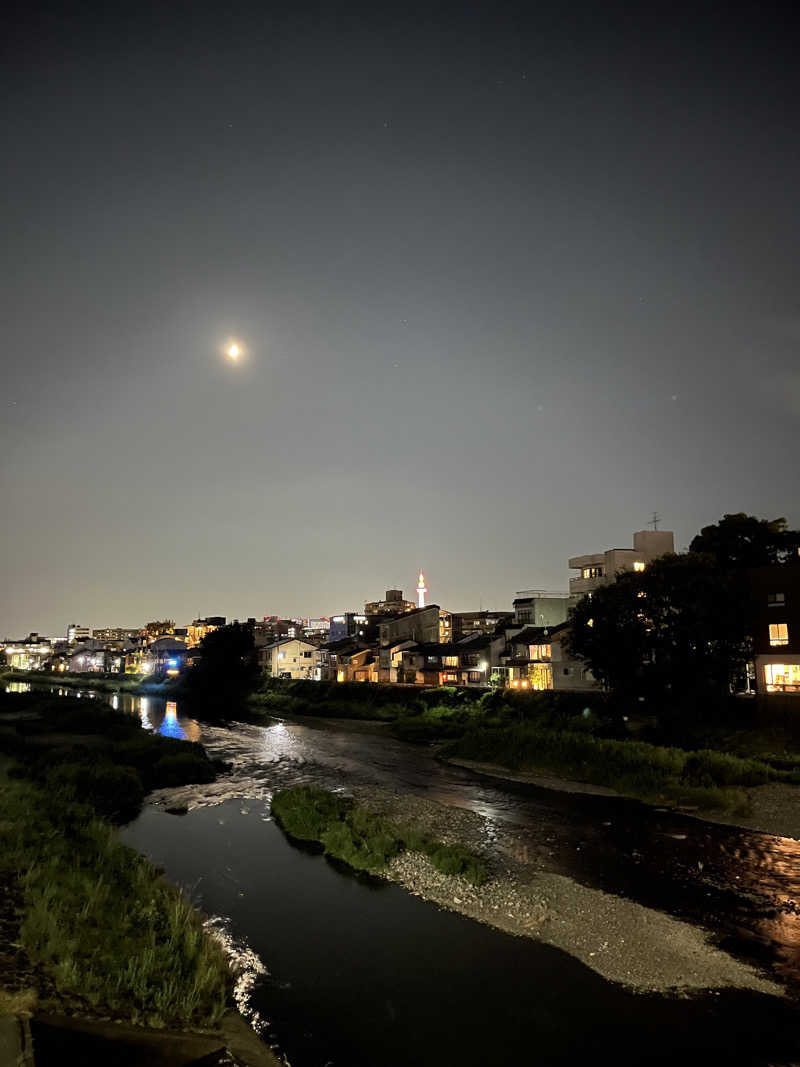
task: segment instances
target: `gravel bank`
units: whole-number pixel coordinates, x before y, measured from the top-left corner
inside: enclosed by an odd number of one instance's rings
[[[391,862],[384,876],[418,896],[514,935],[535,937],[574,956],[607,979],[643,991],[695,991],[718,988],[742,988],[782,996],[782,987],[715,946],[704,930],[633,902],[584,886],[564,876],[542,870],[537,858],[515,848],[514,834],[479,815],[412,796],[399,797],[375,788],[355,789],[356,801],[391,818],[416,824],[447,843],[462,843],[478,852],[491,841],[493,854],[504,858],[491,864],[491,880],[479,889],[460,879],[443,876],[420,854],[403,854]]]

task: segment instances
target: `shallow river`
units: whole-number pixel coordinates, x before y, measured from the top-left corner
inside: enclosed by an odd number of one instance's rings
[[[800,1062],[796,1013],[783,1001],[751,993],[726,993],[686,999],[628,994],[557,949],[510,936],[435,907],[383,882],[355,877],[316,854],[292,845],[268,818],[270,791],[291,784],[312,783],[330,787],[373,785],[477,812],[485,818],[487,851],[512,824],[516,842],[533,864],[699,923],[714,931],[725,948],[783,978],[792,997],[800,990],[800,844],[794,840],[718,826],[620,799],[580,796],[521,786],[498,788],[491,780],[436,762],[425,749],[394,740],[380,727],[315,720],[269,726],[199,724],[159,698],[121,696],[113,701],[140,717],[143,726],[170,736],[202,740],[210,752],[234,765],[223,787],[199,787],[191,799],[201,803],[180,819],[152,806],[122,832],[125,840],[150,855],[173,879],[190,888],[207,914],[223,917],[226,929],[256,953],[269,971],[250,993],[249,1008],[260,1015],[265,1038],[282,1049],[294,1067],[333,1065],[574,1064],[613,1059],[615,1063],[770,1064]]]

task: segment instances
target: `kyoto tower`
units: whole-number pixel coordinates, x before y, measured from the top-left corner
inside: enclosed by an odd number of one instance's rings
[[[420,570],[417,588],[418,606],[420,609],[425,607],[425,595],[427,591],[425,580],[424,573]]]

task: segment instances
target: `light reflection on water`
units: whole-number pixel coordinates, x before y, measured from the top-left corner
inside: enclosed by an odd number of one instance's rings
[[[5,689],[6,693],[25,693],[31,691],[31,683],[16,681],[11,681],[6,684]]]

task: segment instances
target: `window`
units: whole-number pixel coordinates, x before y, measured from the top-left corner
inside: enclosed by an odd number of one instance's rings
[[[774,663],[765,665],[764,673],[767,692],[793,692],[800,693],[800,664],[791,664]]]
[[[788,625],[785,623],[773,623],[769,625],[769,640],[771,646],[780,646],[788,644]]]
[[[633,566],[634,571],[641,572],[645,570],[645,563],[642,561],[634,561]]]
[[[458,656],[444,656],[442,659],[442,665],[446,667],[458,667]]]
[[[570,674],[570,668],[566,667],[564,668],[563,669],[563,675],[565,676],[569,676]]]
[[[582,568],[582,578],[587,579],[602,577],[604,573],[604,570],[602,566],[591,566]]]
[[[769,607],[784,606],[785,604],[785,595],[783,592],[767,593],[767,602]]]

